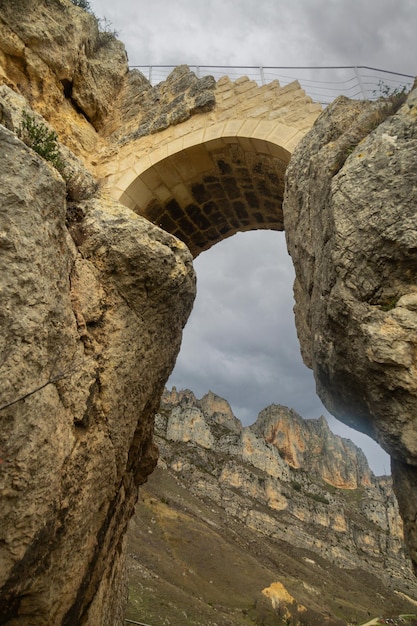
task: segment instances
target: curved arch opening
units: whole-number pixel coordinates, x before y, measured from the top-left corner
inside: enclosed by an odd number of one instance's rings
[[[284,230],[282,208],[285,171],[291,155],[286,149],[264,140],[253,138],[237,137],[221,137],[197,144],[176,152],[156,162],[136,178],[127,188],[120,198],[121,202],[186,243],[194,257],[218,242],[239,232],[257,229]]]
[[[210,390],[229,401],[235,415],[247,426],[255,421],[260,410],[273,403],[288,406],[305,418],[317,418],[324,415],[332,431],[341,436],[350,439],[364,451],[375,474],[387,474],[390,470],[390,458],[375,441],[340,422],[325,409],[316,393],[313,373],[302,362],[292,309],[294,304],[292,289],[294,274],[292,263],[287,251],[283,232],[254,231],[239,234],[219,244],[195,260],[198,290],[194,307],[184,331],[181,349],[176,366],[168,382],[168,387],[189,388],[200,398]]]
[[[203,395],[210,389],[229,401],[237,416],[246,424],[255,421],[258,412],[270,403],[279,403],[289,406],[306,418],[324,415],[334,432],[351,439],[366,452],[374,471],[381,474],[389,471],[389,458],[373,440],[347,427],[328,413],[317,396],[312,372],[302,363],[292,312],[293,269],[281,234],[281,245],[276,238],[274,244],[281,252],[273,263],[258,260],[260,254],[270,249],[266,238],[259,246],[245,243],[233,262],[238,273],[233,279],[225,273],[226,262],[224,256],[230,256],[226,240],[239,233],[250,231],[253,243],[262,231],[284,231],[282,207],[285,171],[291,156],[290,151],[275,142],[257,137],[218,135],[217,130],[204,142],[204,131],[190,141],[188,146],[175,149],[176,144],[145,159],[146,167],[136,166],[136,174],[119,198],[123,204],[179,238],[187,245],[195,258],[216,244],[216,252],[198,259],[196,266],[199,284],[199,294],[205,292],[205,268],[209,267],[208,280],[218,286],[197,300],[185,332],[180,354],[169,384],[192,389],[197,394]],[[252,303],[260,300],[272,303],[269,311],[253,315]],[[259,282],[252,271],[255,257],[263,277]],[[230,322],[222,330],[215,323],[219,315]],[[237,303],[233,306],[224,301],[235,295]],[[242,298],[238,285],[244,289],[248,299]],[[265,237],[279,237],[278,233],[264,233]],[[239,334],[239,329],[245,328],[245,341]],[[282,290],[278,285],[286,285],[286,295]],[[258,398],[257,406],[251,400],[252,396]],[[204,332],[198,337],[195,327]],[[202,374],[199,382],[195,379],[198,372]],[[225,357],[224,349],[227,345],[230,349]],[[206,342],[211,329],[211,342]],[[259,336],[259,329],[263,331],[263,340]],[[285,302],[285,312],[279,314]],[[243,240],[233,237],[234,242]],[[217,360],[212,354],[217,351]],[[251,350],[244,350],[250,344]]]

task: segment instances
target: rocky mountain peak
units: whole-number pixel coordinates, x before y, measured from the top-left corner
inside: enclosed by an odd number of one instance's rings
[[[217,426],[233,433],[240,433],[242,430],[242,424],[234,415],[228,401],[222,398],[211,391],[204,395],[201,399],[197,399],[193,392],[187,389],[178,391],[174,386],[171,391],[165,390],[161,400],[161,408],[164,410],[178,406],[185,408],[193,409],[194,423],[201,421],[199,415],[203,421],[207,421],[207,426],[210,430]]]
[[[369,487],[374,479],[365,456],[361,450],[350,441],[332,433],[324,416],[314,420],[305,420],[293,410],[281,405],[274,404],[262,410],[254,424],[244,427],[234,415],[228,402],[210,391],[198,400],[191,390],[177,391],[175,387],[171,391],[165,390],[161,403],[161,414],[158,418],[158,424],[165,431],[168,438],[179,441],[194,441],[205,448],[230,450],[231,445],[238,446],[242,454],[253,459],[258,458],[258,464],[273,475],[285,475],[290,468],[311,473],[330,485],[344,489],[355,489],[360,486]],[[169,420],[165,419],[168,411],[170,415]]]
[[[274,404],[261,411],[251,430],[261,436],[278,450],[282,458],[294,469],[305,469],[318,475],[326,482],[336,487],[347,489],[355,489],[359,486],[370,486],[372,482],[372,474],[365,456],[361,450],[351,441],[334,434],[330,429],[323,415],[318,419],[305,420],[293,410],[283,406]]]
[[[210,391],[204,395],[198,403],[203,413],[209,417],[211,421],[213,421],[219,425],[232,432],[239,433],[242,431],[242,424],[233,414],[230,404],[224,399]]]

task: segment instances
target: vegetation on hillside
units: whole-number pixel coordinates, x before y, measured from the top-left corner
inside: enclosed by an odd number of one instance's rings
[[[94,13],[91,6],[90,2],[87,0],[71,0],[72,4],[79,7],[83,9],[89,13],[94,16],[97,21],[98,26],[99,30],[99,37],[98,48],[104,45],[110,40],[118,37],[119,33],[113,29],[112,24],[106,17],[98,18]]]
[[[91,6],[88,0],[71,0],[72,4],[86,10],[90,12],[92,12]]]
[[[408,603],[372,575],[362,569],[346,570],[326,558],[257,531],[240,523],[238,519],[225,515],[225,511],[211,500],[204,500],[191,493],[188,483],[175,473],[158,467],[141,490],[141,502],[130,526],[128,556],[130,598],[126,618],[153,625],[187,626],[324,626],[343,626],[366,623],[372,615],[395,615],[404,610]],[[279,580],[295,600],[293,604],[283,603],[273,609],[270,600],[261,592]],[[414,626],[413,622],[391,622],[397,626]],[[177,456],[185,462],[183,453]]]
[[[21,124],[18,130],[18,136],[27,146],[31,148],[45,160],[49,162],[62,174],[64,165],[60,154],[57,133],[51,130],[43,123],[39,121],[27,111],[23,111]]]

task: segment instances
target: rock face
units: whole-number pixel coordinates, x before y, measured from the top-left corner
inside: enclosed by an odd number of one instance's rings
[[[199,78],[185,66],[177,66],[165,81],[153,87],[138,70],[131,70],[127,76],[118,106],[107,122],[104,132],[108,135],[110,140],[122,145],[137,138],[155,133],[185,121],[197,113],[211,110],[215,104],[215,92],[216,83],[213,77],[208,76]]]
[[[279,450],[281,457],[294,469],[306,468],[323,479],[327,483],[342,489],[355,489],[361,486],[366,487],[370,486],[372,481],[370,469],[363,453],[349,440],[334,436],[330,430],[324,416],[317,420],[304,420],[294,411],[288,412],[287,408],[274,405],[262,411],[253,427],[254,431]]]
[[[124,534],[137,497],[137,488],[156,464],[157,452],[152,440],[152,417],[179,348],[182,329],[193,301],[194,279],[189,253],[181,243],[123,207],[100,196],[67,208],[65,200],[65,185],[60,175],[4,127],[0,127],[2,184],[0,194],[1,295],[0,299],[1,339],[1,443],[0,486],[2,494],[0,568],[0,619],[1,623],[38,624],[113,624],[122,622],[125,593],[124,566]]]
[[[188,491],[210,506],[220,507],[224,513],[224,518],[237,521],[253,531],[310,552],[311,558],[326,558],[342,570],[360,570],[378,578],[388,588],[412,598],[417,597],[417,584],[412,572],[411,562],[404,549],[402,523],[390,478],[373,475],[362,452],[350,441],[333,434],[322,416],[319,420],[303,420],[295,411],[275,404],[263,410],[253,425],[243,428],[232,412],[227,402],[211,393],[198,400],[190,390],[178,391],[164,391],[159,414],[156,418],[156,440],[160,449],[160,467],[175,475]]]
[[[417,564],[415,529],[416,506],[409,494],[416,482],[417,436],[415,417],[417,406],[417,385],[415,347],[417,339],[417,290],[416,286],[417,240],[416,220],[417,184],[417,140],[415,136],[417,93],[414,89],[404,103],[393,97],[392,102],[360,103],[340,98],[321,115],[314,128],[296,149],[287,172],[284,218],[288,247],[296,268],[295,297],[296,324],[305,362],[314,370],[319,395],[332,413],[350,425],[373,436],[391,455],[394,481],[414,562]]]
[[[199,112],[211,110],[215,103],[214,91],[216,84],[212,77],[199,78],[185,66],[179,66],[163,84],[153,87],[138,70],[129,71],[126,52],[123,44],[108,30],[102,30],[97,19],[88,12],[72,4],[71,0],[22,0],[17,8],[15,0],[2,0],[0,12],[0,82],[26,97],[29,104],[42,115],[57,131],[62,142],[85,160],[92,170],[101,151],[106,150],[113,155],[113,148],[141,136],[152,134],[182,122]]]
[[[179,349],[182,330],[194,300],[195,282],[191,256],[183,243],[97,191],[97,182],[82,166],[83,151],[100,146],[98,131],[126,71],[126,58],[121,43],[101,36],[95,18],[66,1],[18,3],[4,1],[1,6],[0,169],[3,177],[0,192],[0,328],[0,461],[0,622],[25,625],[122,624],[126,597],[125,532],[137,498],[138,487],[156,465],[157,451],[153,441],[153,417]],[[77,157],[63,143],[57,144],[64,166],[63,175],[20,140],[23,110],[36,127],[52,131],[52,121],[63,140],[77,149]],[[46,112],[49,124],[38,112]]]

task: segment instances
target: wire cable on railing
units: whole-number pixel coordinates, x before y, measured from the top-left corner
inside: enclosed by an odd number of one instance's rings
[[[222,76],[226,75],[233,80],[244,75],[261,85],[268,84],[276,79],[283,86],[297,80],[306,93],[315,101],[325,105],[331,102],[339,95],[344,95],[352,99],[357,98],[372,100],[387,94],[410,88],[414,79],[412,75],[365,66],[229,66],[189,65],[190,70],[195,72],[198,77],[211,75],[217,80]],[[137,69],[147,76],[150,83],[154,85],[165,80],[168,76],[177,66],[171,65],[148,66],[144,65],[132,65],[130,69]]]
[[[416,76],[393,71],[365,66],[249,66],[237,65],[233,66],[223,65],[189,65],[189,67],[194,67],[202,69],[212,68],[213,69],[251,69],[258,70],[261,68],[264,70],[325,70],[356,69],[365,69],[377,72],[405,77],[412,79]],[[179,65],[168,64],[164,65],[131,65],[130,68],[166,68],[166,69],[179,67],[177,66]]]

